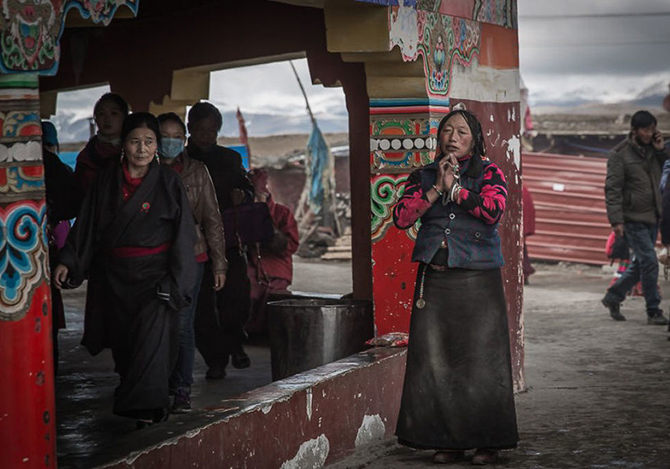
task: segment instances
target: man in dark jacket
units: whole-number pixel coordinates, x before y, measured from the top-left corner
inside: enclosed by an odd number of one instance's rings
[[[243,246],[227,246],[226,255],[228,262],[227,278],[223,289],[215,292],[212,287],[207,265],[197,305],[195,324],[196,345],[208,366],[206,379],[223,379],[226,375],[225,369],[230,359],[234,368],[245,368],[250,366],[250,361],[242,346],[246,336],[244,325],[248,318],[251,305],[250,281],[247,272],[246,254]],[[202,162],[207,166],[213,181],[221,213],[241,204],[253,201],[253,187],[247,177],[240,154],[231,149],[217,145],[217,136],[222,124],[222,116],[216,107],[209,103],[199,102],[192,107],[188,115],[188,129],[190,133],[187,149],[189,157]]]
[[[658,274],[658,261],[654,247],[658,233],[658,225],[661,214],[661,196],[659,187],[663,163],[668,158],[662,135],[656,128],[657,121],[653,115],[646,111],[637,111],[631,119],[631,131],[627,139],[615,148],[609,158],[605,188],[606,202],[608,218],[617,236],[625,236],[634,254],[632,263],[622,276],[608,290],[602,302],[608,308],[613,319],[624,322],[625,318],[620,311],[620,305],[629,290],[640,280],[645,299],[648,325],[665,325],[669,323],[659,307],[661,299],[657,288]]]

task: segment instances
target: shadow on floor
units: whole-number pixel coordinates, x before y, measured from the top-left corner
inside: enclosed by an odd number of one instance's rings
[[[83,330],[83,312],[85,289],[64,292],[67,328],[59,332],[59,370],[56,380],[57,445],[58,468],[90,468],[114,461],[171,437],[179,435],[201,426],[214,417],[207,409],[225,407],[227,399],[271,383],[270,349],[267,343],[257,341],[245,348],[251,359],[251,367],[240,371],[229,366],[227,378],[211,382],[205,379],[206,365],[200,356],[196,354],[192,398],[193,412],[185,415],[172,415],[167,422],[139,431],[135,429],[135,421],[112,415],[113,393],[118,381],[110,351],[106,350],[94,358],[79,344]]]

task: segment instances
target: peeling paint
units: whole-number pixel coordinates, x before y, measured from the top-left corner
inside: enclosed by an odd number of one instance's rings
[[[498,69],[482,66],[476,61],[469,67],[457,62],[452,69],[450,99],[465,99],[483,102],[505,102],[514,103],[520,101],[520,82],[518,69]]]
[[[508,159],[513,159],[516,168],[520,170],[521,160],[520,162],[521,154],[521,143],[519,138],[515,135],[515,136],[511,137],[509,141],[507,141],[508,146],[506,155]]]
[[[374,415],[365,415],[362,424],[358,430],[355,442],[356,449],[357,447],[383,440],[384,436],[386,432],[386,428],[382,420],[378,414]]]
[[[312,409],[313,397],[312,390],[311,388],[306,391],[306,409],[308,420],[311,421],[312,415]]]
[[[318,469],[324,467],[327,458],[330,450],[330,444],[328,438],[322,433],[318,438],[306,441],[300,447],[295,457],[292,459],[283,463],[280,469]]]

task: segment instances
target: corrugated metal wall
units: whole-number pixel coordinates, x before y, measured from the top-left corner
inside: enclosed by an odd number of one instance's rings
[[[611,230],[606,214],[604,191],[607,158],[600,158],[524,152],[522,156],[522,167],[523,183],[532,195],[536,213],[536,233],[527,239],[529,254],[532,259],[565,261],[604,265],[610,263],[605,254],[605,244]]]

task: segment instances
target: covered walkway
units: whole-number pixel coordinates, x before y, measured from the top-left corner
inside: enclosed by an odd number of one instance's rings
[[[128,457],[160,444],[168,439],[182,435],[220,420],[225,412],[238,410],[256,402],[241,402],[233,398],[271,383],[270,349],[267,343],[260,342],[248,345],[246,349],[251,358],[252,366],[242,371],[228,366],[226,379],[216,381],[205,381],[206,366],[200,355],[196,353],[193,393],[193,411],[189,414],[171,416],[168,422],[137,432],[134,420],[117,417],[111,413],[114,389],[118,384],[118,375],[113,371],[114,364],[109,349],[92,358],[80,343],[83,330],[83,308],[85,300],[85,288],[64,292],[68,328],[59,332],[60,346],[59,372],[56,381],[57,441],[58,468],[89,468],[103,466]],[[342,262],[321,263],[296,258],[293,290],[308,293],[342,295],[351,292],[351,264]],[[207,468],[207,459],[192,462]],[[237,464],[230,459],[231,468]],[[270,402],[272,396],[264,396]]]

